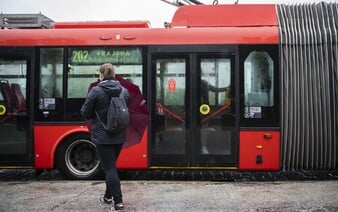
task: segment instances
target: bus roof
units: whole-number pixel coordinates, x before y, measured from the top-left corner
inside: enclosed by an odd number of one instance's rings
[[[275,5],[270,4],[268,5],[263,4],[259,5],[237,5],[201,5],[183,6],[178,9],[174,15],[171,23],[171,27],[231,27],[254,26],[277,26],[278,23]]]
[[[56,46],[105,45],[162,45],[219,44],[278,44],[278,28],[276,10],[274,5],[202,5],[200,6],[183,6],[178,9],[173,18],[170,28],[149,28],[149,23],[145,21],[136,22],[134,27],[126,26],[124,22],[90,22],[77,24],[68,22],[56,24],[54,29],[22,29],[0,30],[0,46]]]

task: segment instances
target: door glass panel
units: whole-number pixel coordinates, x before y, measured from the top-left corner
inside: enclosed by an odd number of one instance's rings
[[[201,145],[200,153],[203,155],[213,154],[212,155],[231,155],[231,143],[234,126],[233,117],[231,113],[231,103],[232,105],[231,96],[231,60],[228,58],[209,58],[207,59],[201,59],[200,65],[201,69],[201,81],[200,88],[201,92],[200,105],[199,109],[201,129],[200,133]]]
[[[155,150],[156,154],[185,154],[186,143],[185,128],[185,106],[186,74],[186,64],[185,59],[158,59],[156,62],[156,112],[155,125],[156,129],[155,142]]]
[[[25,60],[0,60],[0,77],[1,83],[0,106],[0,154],[22,154],[26,153],[27,144],[26,143],[26,131],[28,128],[28,115],[26,105],[26,87],[27,65]]]

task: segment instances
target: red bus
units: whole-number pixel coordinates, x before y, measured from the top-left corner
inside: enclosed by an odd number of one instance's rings
[[[1,84],[0,107],[0,168],[11,168],[58,169],[66,178],[77,179],[94,179],[100,172],[98,159],[86,125],[79,111],[86,96],[89,84],[98,79],[98,68],[102,63],[109,62],[114,64],[119,75],[137,85],[145,98],[150,117],[149,122],[138,142],[124,148],[118,161],[119,169],[206,169],[257,170],[329,170],[338,168],[338,114],[337,13],[337,2],[295,5],[193,5],[179,7],[167,28],[151,28],[148,22],[105,22],[53,23],[48,26],[43,19],[40,24],[44,29],[29,28],[19,29],[17,21],[10,25],[11,17],[1,24],[0,37],[0,76]]]

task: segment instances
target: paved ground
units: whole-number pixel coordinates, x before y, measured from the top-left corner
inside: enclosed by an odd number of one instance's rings
[[[227,182],[195,181],[167,181],[123,180],[122,186],[126,208],[125,211],[242,211],[257,212],[280,211],[298,211],[300,212],[311,211],[319,212],[324,211],[338,211],[338,180],[312,181],[301,181]],[[43,181],[30,180],[26,181],[0,181],[0,212],[15,211],[108,211],[109,206],[98,203],[98,198],[102,193],[105,186],[103,181],[77,181],[51,180]]]
[[[126,211],[229,211],[268,212],[273,211],[310,212],[338,212],[338,170],[328,171],[293,171],[259,172],[220,171],[196,170],[152,170],[148,171],[122,171],[120,174],[126,207]],[[107,211],[111,207],[99,203],[98,199],[103,193],[105,185],[102,180],[88,181],[65,181],[57,170],[45,171],[38,174],[33,170],[3,169],[0,172],[0,212],[16,211]]]

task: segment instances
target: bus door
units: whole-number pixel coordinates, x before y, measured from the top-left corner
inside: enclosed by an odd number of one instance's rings
[[[236,106],[235,95],[235,86],[234,57],[231,55],[198,55],[197,60],[197,74],[196,87],[197,95],[196,104],[192,104],[194,110],[197,115],[197,119],[195,127],[197,136],[196,140],[200,142],[194,145],[199,147],[196,153],[199,157],[197,162],[202,166],[208,166],[231,167],[236,163],[237,157],[237,133],[238,119],[236,119],[235,110]]]
[[[17,48],[13,49],[3,48],[0,51],[0,82],[1,84],[0,103],[0,166],[6,167],[33,166],[31,132],[29,110],[30,106],[29,101],[29,85],[28,81],[29,75],[29,71],[33,53],[27,48]]]
[[[235,89],[234,62],[234,57],[226,54],[204,54],[193,53],[184,55],[164,56],[153,57],[152,66],[152,73],[156,73],[152,89],[153,100],[152,121],[151,166],[154,167],[211,167],[227,167],[232,166],[236,163],[237,157],[237,125],[238,121],[235,115],[235,103],[233,94]]]

